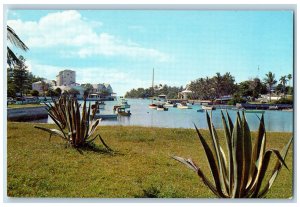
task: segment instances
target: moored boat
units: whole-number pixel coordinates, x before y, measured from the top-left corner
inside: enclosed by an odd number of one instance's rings
[[[177,106],[177,108],[182,109],[191,109],[191,107],[186,104],[188,103],[185,102],[181,102],[183,103],[179,103]]]
[[[124,107],[118,107],[117,110],[117,114],[123,116],[130,116],[131,114],[130,110],[128,110],[126,111]]]
[[[149,104],[149,108],[152,109],[156,109],[157,107],[157,105],[152,103],[153,104]]]
[[[213,106],[206,105],[202,105],[202,109],[205,110],[214,110],[217,109]]]
[[[170,102],[172,101],[168,101],[163,104],[165,108],[166,107],[177,107],[177,104],[175,103]]]
[[[130,105],[129,105],[127,100],[125,99],[121,99],[121,104],[120,102],[121,107],[130,108]]]
[[[162,105],[157,105],[157,108],[156,109],[160,111],[168,111],[168,108],[164,107],[164,105],[160,104]]]

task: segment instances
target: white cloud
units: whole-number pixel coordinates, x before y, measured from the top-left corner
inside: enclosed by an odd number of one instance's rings
[[[137,43],[130,40],[126,40],[104,32],[96,32],[95,28],[102,26],[102,22],[89,20],[85,18],[83,18],[79,12],[71,10],[66,11],[51,13],[43,17],[38,21],[23,21],[19,19],[15,20],[8,20],[8,23],[22,38],[30,48],[45,48],[47,49],[55,47],[64,48],[61,52],[65,53],[65,57],[76,56],[82,58],[93,56],[123,56],[131,58],[137,58],[154,59],[158,61],[166,61],[169,59],[169,55],[152,48],[146,48]]]

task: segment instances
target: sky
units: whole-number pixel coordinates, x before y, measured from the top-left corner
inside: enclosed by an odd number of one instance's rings
[[[17,10],[9,10],[7,14],[7,24],[12,27],[29,48],[27,52],[19,50],[8,43],[18,55],[24,55],[29,69],[33,74],[53,81],[60,70],[69,69],[76,71],[76,83],[110,83],[115,93],[122,95],[133,88],[144,87],[150,87],[152,80],[152,70],[154,67],[155,73],[154,83],[175,86],[186,86],[189,82],[202,77],[213,77],[218,71],[222,74],[229,72],[234,76],[237,83],[256,77],[263,78],[270,70],[274,73],[277,80],[284,75],[293,74],[293,11],[245,11],[155,10]]]

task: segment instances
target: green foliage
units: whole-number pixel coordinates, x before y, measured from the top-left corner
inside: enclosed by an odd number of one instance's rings
[[[15,65],[13,70],[12,73],[14,88],[14,89],[16,93],[20,93],[21,95],[22,96],[24,92],[26,92],[28,88],[28,72],[26,64],[25,66],[25,61],[26,61],[21,55],[19,58],[19,61],[17,65]]]
[[[36,126],[34,127],[50,133],[50,137],[53,135],[57,135],[65,141],[67,145],[69,145],[75,148],[85,148],[91,146],[93,147],[93,141],[98,137],[107,150],[112,151],[105,143],[99,134],[94,137],[92,137],[100,121],[99,119],[95,120],[94,119],[97,110],[96,106],[90,114],[91,109],[90,104],[87,108],[85,99],[82,107],[82,111],[80,113],[80,107],[77,99],[64,95],[59,98],[59,100],[53,100],[54,105],[45,103],[47,107],[48,114],[52,119],[59,129],[49,129],[44,127]]]
[[[236,91],[237,87],[235,84],[235,78],[228,72],[223,75],[219,74],[221,73],[216,73],[216,75],[210,78],[208,77],[204,78],[200,78],[196,80],[191,82],[189,89],[193,91],[194,93],[194,98],[205,99],[212,99],[219,98],[222,96],[226,95],[230,95],[234,93]]]
[[[274,102],[277,104],[293,104],[293,100],[291,99],[284,98],[280,98],[280,99]]]
[[[15,46],[19,48],[24,51],[30,50],[29,49],[25,44],[18,36],[15,32],[11,27],[7,25],[7,39]],[[11,67],[22,62],[22,60],[20,60],[10,48],[10,47],[7,46],[7,64]]]
[[[57,88],[54,90],[57,95],[60,96],[62,92],[63,91],[59,88]]]
[[[238,103],[246,103],[246,100],[239,95],[237,94],[235,94],[232,99],[227,102],[228,105],[236,105]]]
[[[221,111],[225,138],[226,138],[227,156],[221,145],[219,138],[210,116],[206,113],[209,130],[211,136],[211,140],[206,140],[195,126],[200,141],[205,151],[213,179],[213,183],[208,179],[206,174],[203,173],[203,169],[199,167],[190,159],[186,159],[175,156],[172,157],[176,160],[183,163],[196,172],[203,182],[217,197],[226,198],[260,198],[265,196],[271,187],[283,165],[287,168],[284,160],[286,156],[293,139],[293,136],[281,151],[281,152],[275,149],[270,149],[266,150],[266,133],[264,123],[264,116],[261,117],[257,137],[253,144],[250,130],[244,114],[243,112],[241,117],[239,112],[237,112],[237,117],[234,125],[227,112],[227,122],[223,113]],[[273,153],[276,157],[276,163],[271,173],[271,177],[266,181],[264,179],[270,163],[270,158]]]
[[[72,88],[67,92],[74,97],[75,97],[81,93],[77,90],[73,88]]]
[[[242,97],[243,96],[250,96],[256,98],[258,98],[259,94],[265,94],[267,91],[266,85],[265,85],[261,82],[259,78],[256,78],[241,82],[240,82],[238,86],[238,90]]]
[[[165,85],[161,85],[161,84],[158,86],[154,86],[152,91],[152,87],[146,88],[147,89],[141,88],[133,89],[129,91],[125,94],[125,97],[130,98],[148,98],[153,96],[154,97],[163,94],[167,96],[167,98],[172,99],[176,98],[178,97],[178,93],[182,91],[183,89],[183,87],[173,87]]]
[[[84,95],[87,96],[92,92],[93,88],[92,84],[88,83],[80,85],[84,88]]]
[[[59,95],[56,90],[54,90],[50,88],[49,88],[46,93],[46,96],[52,97],[56,96],[60,96]]]
[[[39,96],[39,91],[35,90],[31,90],[30,94],[33,96]]]

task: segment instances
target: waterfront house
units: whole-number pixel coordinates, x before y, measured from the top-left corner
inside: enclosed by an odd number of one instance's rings
[[[32,83],[32,90],[36,90],[41,94],[45,93],[43,92],[46,91],[51,87],[54,87],[56,84],[54,80],[48,80],[44,79],[46,80],[39,81]]]

